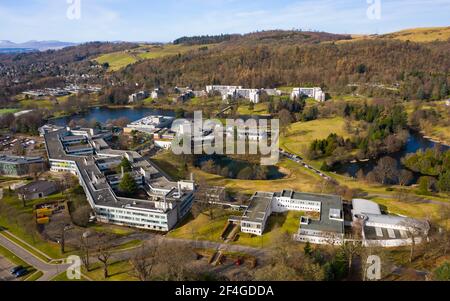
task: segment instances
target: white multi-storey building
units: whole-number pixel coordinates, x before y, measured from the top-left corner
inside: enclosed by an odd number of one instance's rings
[[[88,201],[96,215],[98,221],[139,228],[166,232],[172,229],[191,209],[194,197],[195,184],[191,181],[172,182],[162,171],[135,152],[119,151],[110,149],[99,133],[94,136],[91,131],[81,132],[68,128],[46,133],[44,137],[49,160],[53,172],[71,172],[78,177],[87,197]],[[121,196],[118,186],[125,173],[116,171],[124,157],[131,163],[132,169],[130,173],[146,197],[132,198]],[[78,141],[86,142],[93,147],[93,153],[88,155],[84,154],[71,154],[67,152],[67,147]],[[110,137],[105,132],[104,137]]]
[[[308,96],[306,97],[314,98],[316,101],[323,102],[326,100],[326,94],[324,93],[320,87],[314,87],[312,88],[294,88],[291,94],[291,98],[293,99],[295,98],[299,98],[303,96]]]

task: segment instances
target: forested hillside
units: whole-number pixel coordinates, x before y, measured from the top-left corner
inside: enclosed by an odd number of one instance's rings
[[[407,99],[438,99],[448,95],[450,58],[449,53],[450,41],[423,44],[390,40],[363,40],[351,43],[300,43],[287,38],[285,33],[276,34],[272,32],[264,37],[258,35],[225,43],[220,47],[203,51],[194,51],[181,55],[140,62],[123,70],[118,76],[128,81],[145,83],[149,86],[163,86],[190,85],[199,88],[209,84],[236,84],[254,88],[261,87],[293,86],[309,84],[325,86],[328,91],[347,93],[357,89],[359,93],[375,96],[397,95]],[[255,43],[266,39],[269,43]],[[348,85],[357,83],[352,88]],[[382,87],[393,87],[388,90]],[[278,38],[278,42],[273,42]]]

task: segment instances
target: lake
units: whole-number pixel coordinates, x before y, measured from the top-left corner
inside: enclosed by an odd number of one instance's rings
[[[49,122],[53,124],[62,126],[66,126],[72,120],[78,121],[82,119],[87,119],[85,120],[90,121],[94,119],[100,123],[104,123],[108,120],[118,119],[124,117],[128,118],[132,122],[143,118],[150,115],[154,115],[175,116],[175,112],[148,108],[115,108],[99,107],[90,109],[85,113],[79,114],[72,116],[54,119]]]

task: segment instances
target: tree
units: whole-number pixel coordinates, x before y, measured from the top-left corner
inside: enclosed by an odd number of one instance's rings
[[[120,164],[119,164],[117,168],[117,172],[121,173],[123,167],[123,172],[127,173],[132,171],[132,165],[130,161],[125,157],[123,157]]]
[[[450,281],[450,262],[445,262],[440,266],[433,272],[433,276],[434,280],[441,281]]]
[[[109,265],[109,261],[112,254],[110,251],[110,245],[105,241],[104,241],[99,244],[97,251],[98,253],[97,258],[102,264],[103,265],[103,269],[104,279],[107,279],[109,276],[109,270],[108,272]]]
[[[396,181],[398,173],[397,162],[396,160],[390,157],[384,157],[379,160],[377,165],[374,169],[373,171],[377,177],[378,181],[384,184],[394,183]]]
[[[83,263],[85,267],[88,272],[90,271],[90,251],[89,238],[90,234],[89,232],[85,232],[80,236],[79,240],[79,244],[80,256]]]
[[[72,219],[74,224],[81,227],[87,227],[88,225],[91,214],[91,207],[88,205],[77,208],[72,214]]]
[[[408,218],[401,223],[406,229],[406,232],[411,241],[410,247],[410,251],[409,262],[412,263],[414,258],[416,246],[416,241],[423,233],[422,229],[419,226],[415,220],[411,218]]]
[[[342,251],[345,255],[348,263],[348,272],[351,273],[353,263],[353,259],[360,254],[363,247],[360,241],[351,241],[345,242],[342,246]]]
[[[307,241],[307,243],[305,245],[304,250],[304,254],[308,256],[311,256],[312,252],[312,250],[311,245],[309,241]]]
[[[440,191],[443,192],[450,192],[450,170],[445,171],[447,172],[442,173],[439,177],[438,184],[437,184]]]
[[[400,185],[403,186],[407,186],[413,180],[414,176],[412,172],[408,170],[404,169],[402,169],[399,174],[398,179]]]
[[[131,175],[130,173],[125,173],[119,185],[119,188],[121,192],[129,196],[131,196],[135,194],[137,192],[138,188],[137,184],[135,180]]]
[[[150,280],[151,275],[156,262],[156,256],[158,249],[158,245],[157,243],[150,246],[144,244],[138,249],[130,260],[130,263],[133,268],[134,276],[138,278],[141,281],[146,281]]]
[[[291,112],[285,109],[284,109],[279,112],[280,126],[281,133],[284,135],[286,135],[288,129],[292,121],[292,117]]]

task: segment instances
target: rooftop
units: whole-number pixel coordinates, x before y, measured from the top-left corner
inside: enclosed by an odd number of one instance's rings
[[[19,188],[17,191],[18,192],[22,194],[44,192],[55,188],[55,184],[54,182],[44,181],[37,181],[28,184]]]

